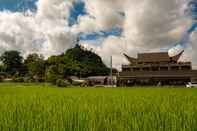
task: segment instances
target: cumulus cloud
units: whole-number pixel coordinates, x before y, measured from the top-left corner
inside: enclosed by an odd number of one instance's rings
[[[74,0],[38,0],[37,5],[37,12],[33,13],[32,12],[24,14],[20,13],[0,12],[0,53],[4,51],[4,50],[17,49],[26,54],[30,52],[37,52],[45,54],[47,56],[54,54],[60,53],[74,45],[78,32],[89,33],[105,30],[109,30],[115,27],[119,27],[123,29],[123,34],[119,37],[108,37],[108,38],[96,41],[82,41],[82,44],[89,48],[91,48],[100,55],[107,64],[109,63],[109,59],[112,54],[115,67],[120,67],[121,64],[127,62],[121,53],[127,53],[132,56],[136,56],[137,52],[154,51],[160,51],[169,48],[179,41],[184,32],[190,27],[193,21],[191,17],[187,17],[192,14],[188,9],[188,0],[120,0],[82,0],[85,4],[85,9],[88,15],[80,16],[79,15],[77,24],[69,28],[68,23],[69,11],[72,6]],[[191,59],[196,62],[195,55],[197,55],[195,51],[196,47],[195,42],[197,41],[196,32],[194,32],[191,37],[191,48],[188,47],[184,57],[187,61]],[[197,64],[197,62],[193,63]]]
[[[110,59],[110,55],[115,56],[114,61],[116,67],[122,64],[124,59],[121,53],[125,52],[132,56],[135,56],[137,52],[163,51],[166,50],[166,51],[180,40],[185,31],[192,25],[193,20],[185,14],[185,10],[189,7],[187,7],[189,1],[183,0],[156,0],[158,1],[152,0],[123,0],[110,0],[106,1],[102,0],[92,0],[90,1],[86,0],[87,8],[91,12],[89,21],[85,18],[87,22],[81,21],[82,27],[89,27],[84,23],[87,23],[92,26],[88,26],[90,27],[103,29],[113,26],[120,26],[124,29],[123,37],[119,37],[114,40],[114,38],[108,38],[99,46],[94,47],[95,51],[104,57],[108,56]],[[126,16],[115,16],[120,12],[124,12]],[[90,45],[92,49],[92,43],[88,44],[86,41],[86,46]],[[126,49],[122,50],[124,48],[124,43],[126,43]],[[113,21],[110,20],[113,19]]]
[[[25,54],[35,52],[42,53],[48,56],[54,54],[61,53],[75,44],[75,40],[76,36],[72,33],[67,25],[68,23],[69,9],[72,5],[72,1],[58,0],[39,0],[37,4],[37,12],[35,13],[28,11],[24,13],[16,12],[10,12],[6,11],[0,12],[0,25],[1,23],[0,30],[0,51],[1,53],[6,50],[18,50]]]
[[[197,53],[196,51],[197,47],[197,43],[196,45],[197,41],[197,31],[194,31],[191,36],[190,43],[188,44],[190,44],[186,50],[184,56],[183,60],[184,58],[184,60],[188,60],[193,62],[193,68],[197,69],[197,57],[196,59]]]
[[[124,13],[124,5],[126,1],[125,2],[120,0],[84,0],[84,1],[86,5],[86,9],[89,15],[79,17],[78,22],[79,20],[79,25],[77,25],[73,28],[81,32],[94,32],[100,30],[109,30],[115,27],[122,27],[124,23],[124,14],[121,13]]]

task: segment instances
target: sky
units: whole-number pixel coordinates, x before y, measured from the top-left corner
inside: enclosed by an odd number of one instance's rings
[[[196,31],[197,23],[197,0],[140,0],[142,1],[136,0],[0,0],[0,54],[7,50],[16,50],[21,51],[24,56],[30,53],[40,53],[45,55],[46,57],[59,54],[70,48],[75,46],[77,38],[80,38],[80,44],[93,51],[99,54],[108,66],[110,62],[110,56],[113,56],[113,67],[120,68],[121,64],[126,64],[128,63],[122,54],[125,53],[135,58],[138,52],[149,52],[168,51],[171,56],[182,50],[186,50],[181,59],[183,61],[192,61],[195,69],[197,62],[197,29]]]

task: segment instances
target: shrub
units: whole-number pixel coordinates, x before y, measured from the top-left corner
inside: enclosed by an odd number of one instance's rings
[[[24,82],[28,83],[32,83],[35,82],[35,79],[31,77],[25,77],[24,80]]]
[[[72,85],[75,86],[80,86],[84,83],[76,81],[72,81]]]
[[[22,77],[16,77],[18,78],[14,78],[13,81],[14,82],[24,82],[24,78]]]
[[[4,78],[3,76],[0,76],[0,82],[3,82]]]
[[[39,77],[34,80],[37,82],[45,82],[45,78],[41,77]]]
[[[50,66],[47,71],[46,73],[46,77],[47,81],[53,83],[51,84],[56,84],[56,83],[58,79],[62,79],[60,78],[63,76],[59,75],[58,68],[58,66],[57,66],[53,65],[55,66]]]
[[[69,82],[62,79],[58,79],[57,81],[56,79],[56,85],[59,87],[66,87],[70,85],[70,83]]]
[[[40,78],[39,77],[38,82],[42,82],[40,83],[45,82],[45,78]]]
[[[0,76],[3,78],[6,78],[7,77],[7,73],[3,72],[0,72]]]

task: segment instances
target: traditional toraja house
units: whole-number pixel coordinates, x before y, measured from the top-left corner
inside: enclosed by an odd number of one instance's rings
[[[127,59],[130,63],[129,65],[122,65],[122,70],[119,74],[117,78],[117,85],[120,86],[130,86],[139,84],[140,85],[182,85],[193,80],[193,81],[197,80],[197,70],[192,70],[192,63],[190,62],[180,62],[178,61],[181,56],[183,52],[173,57],[169,57],[168,53],[166,52],[161,52],[157,53],[142,53],[138,54],[137,58],[134,58],[124,54]]]

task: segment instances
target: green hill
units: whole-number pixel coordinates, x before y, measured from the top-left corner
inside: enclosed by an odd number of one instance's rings
[[[86,76],[107,75],[108,75],[110,71],[110,70],[103,62],[100,56],[99,56],[95,53],[91,51],[86,49],[79,45],[76,45],[74,48],[70,49],[65,52],[64,57],[65,57],[75,65],[79,65],[80,69],[81,75]]]

